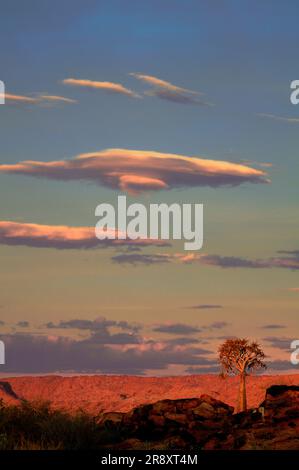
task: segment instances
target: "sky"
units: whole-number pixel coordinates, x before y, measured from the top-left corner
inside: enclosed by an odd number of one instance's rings
[[[237,336],[259,341],[267,354],[268,373],[298,373],[298,366],[290,364],[290,343],[298,338],[299,263],[298,170],[299,107],[290,103],[290,83],[299,78],[296,44],[299,40],[297,1],[291,1],[150,0],[145,2],[130,0],[52,0],[23,2],[2,0],[0,16],[0,78],[5,84],[6,103],[0,106],[0,338],[6,346],[6,364],[0,366],[0,374],[93,373],[160,375],[218,372],[217,349],[226,338]],[[116,204],[118,195],[127,195],[128,203],[193,203],[204,204],[204,244],[198,252],[184,252],[183,240],[164,244],[100,243],[94,236],[96,205],[105,202]]]

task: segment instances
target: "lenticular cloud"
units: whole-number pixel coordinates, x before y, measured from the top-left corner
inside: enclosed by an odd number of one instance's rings
[[[81,154],[71,159],[47,162],[37,161],[24,161],[16,164],[0,165],[0,173],[8,173],[21,174],[57,180],[87,180],[114,189],[135,193],[143,191],[207,186],[215,188],[225,186],[237,186],[243,183],[265,183],[269,182],[264,171],[240,164],[224,161],[213,160],[195,157],[151,151],[120,149],[108,149],[91,153]]]

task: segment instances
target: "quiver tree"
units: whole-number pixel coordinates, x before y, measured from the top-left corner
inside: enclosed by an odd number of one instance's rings
[[[238,412],[246,411],[247,407],[246,390],[246,376],[255,370],[267,367],[264,362],[265,355],[260,346],[257,342],[251,342],[247,339],[242,339],[239,338],[235,339],[228,339],[219,347],[219,358],[222,369],[222,375],[240,375],[240,381],[238,403]]]

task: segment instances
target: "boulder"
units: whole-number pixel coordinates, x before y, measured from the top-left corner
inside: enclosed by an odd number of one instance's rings
[[[292,420],[299,421],[299,386],[274,385],[267,389],[265,401],[261,405],[265,410],[265,420],[270,419],[275,422],[278,422],[288,420]]]
[[[210,450],[275,450],[299,449],[299,386],[272,386],[267,391],[265,399],[259,408],[240,413],[233,414],[234,409],[230,406],[207,395],[203,395],[198,398],[171,400],[162,400],[155,403],[140,406],[127,413],[105,413],[102,417],[100,423],[108,430],[118,430],[111,436],[117,436],[117,440],[111,441],[108,447],[118,449],[188,449],[192,448]]]

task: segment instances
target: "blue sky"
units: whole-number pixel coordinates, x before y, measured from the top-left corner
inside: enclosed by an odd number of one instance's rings
[[[180,190],[160,191],[138,196],[142,202],[179,201],[205,203],[205,253],[253,259],[267,259],[278,256],[276,252],[298,250],[298,122],[290,122],[290,118],[299,118],[299,108],[290,103],[290,82],[298,77],[297,45],[299,38],[298,22],[299,4],[295,1],[144,1],[29,1],[3,0],[0,13],[0,79],[5,82],[7,93],[29,96],[44,93],[66,97],[78,101],[74,104],[0,106],[0,164],[15,164],[24,160],[45,162],[68,159],[80,154],[111,148],[146,150],[241,163],[266,171],[271,181],[270,185],[246,184],[231,188],[188,187]],[[297,327],[298,292],[287,290],[299,287],[295,271],[288,269],[226,269],[208,266],[119,266],[111,261],[113,250],[89,252],[2,246],[0,249],[2,260],[0,269],[5,289],[1,314],[7,325],[6,335],[19,320],[27,320],[33,325],[30,334],[48,321],[57,322],[75,317],[90,318],[103,315],[114,320],[142,321],[149,336],[152,322],[203,324],[226,320],[230,325],[224,334],[250,335],[262,339],[261,323],[284,323],[285,328],[276,335],[291,338]],[[95,224],[94,209],[99,202],[114,201],[117,195],[116,190],[87,182],[65,182],[20,175],[0,174],[1,193],[0,220],[52,225],[91,226]],[[177,103],[142,94],[150,87],[128,74],[133,72],[147,74],[167,81],[178,86],[203,93],[203,99],[214,106],[197,106]],[[63,84],[63,80],[69,77],[118,83],[142,95],[141,99]],[[195,314],[191,309],[182,314],[181,307],[200,303],[223,304],[226,308]],[[285,359],[280,350],[269,348],[274,359]],[[211,348],[218,342],[215,335]],[[175,246],[170,252],[183,248]],[[57,335],[64,333],[58,328]]]

